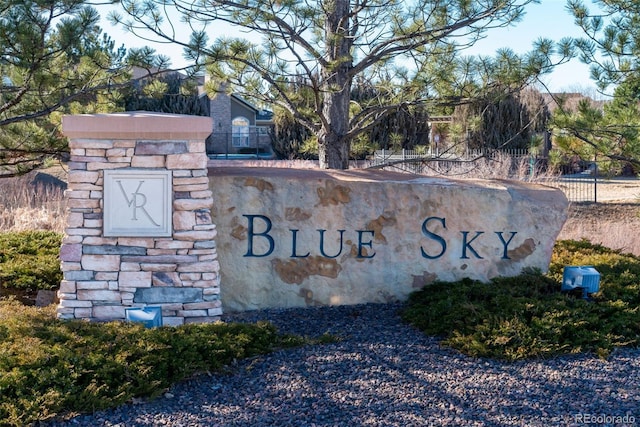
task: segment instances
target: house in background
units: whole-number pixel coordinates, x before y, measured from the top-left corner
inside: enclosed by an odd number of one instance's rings
[[[225,158],[254,157],[268,159],[274,157],[269,131],[274,114],[270,111],[259,109],[252,105],[235,94],[229,94],[222,90],[210,97],[206,94],[200,95],[208,100],[208,115],[213,118],[213,128],[212,133],[206,140],[206,150],[210,158]]]

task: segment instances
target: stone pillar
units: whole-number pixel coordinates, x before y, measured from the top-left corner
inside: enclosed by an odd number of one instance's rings
[[[141,112],[67,116],[63,118],[62,130],[69,139],[70,155],[67,197],[67,227],[60,254],[63,277],[59,293],[58,317],[65,319],[85,319],[102,321],[124,319],[126,307],[161,306],[164,325],[217,321],[221,314],[219,268],[215,243],[216,229],[211,219],[212,198],[207,173],[207,159],[204,140],[211,133],[212,119],[208,117],[187,116]]]

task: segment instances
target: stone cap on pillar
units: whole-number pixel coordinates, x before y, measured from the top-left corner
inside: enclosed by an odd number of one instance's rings
[[[203,140],[211,134],[213,129],[213,121],[212,117],[172,114],[142,111],[128,112],[104,114],[89,114],[64,116],[62,120],[62,128],[64,135],[71,139],[89,139],[132,140]]]

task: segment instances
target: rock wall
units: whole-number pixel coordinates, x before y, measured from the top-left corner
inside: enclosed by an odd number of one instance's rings
[[[164,325],[178,325],[191,322],[209,322],[219,320],[221,312],[219,270],[215,240],[216,228],[211,219],[210,211],[212,200],[207,173],[207,159],[204,140],[212,131],[211,118],[137,112],[129,113],[68,116],[63,118],[63,131],[70,139],[70,155],[67,196],[68,200],[67,228],[60,254],[63,277],[59,292],[58,317],[67,319],[112,320],[125,318],[125,308],[161,306]]]
[[[212,217],[219,230],[217,241],[223,284],[221,298],[225,310],[238,311],[275,307],[352,304],[403,300],[411,293],[437,280],[452,281],[467,277],[486,281],[493,277],[518,275],[527,267],[547,271],[555,240],[566,218],[568,202],[560,190],[542,186],[509,181],[454,180],[424,177],[380,171],[362,170],[339,171],[220,167],[209,169],[213,199]]]

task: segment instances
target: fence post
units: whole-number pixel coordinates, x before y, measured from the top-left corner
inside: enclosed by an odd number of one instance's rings
[[[597,203],[597,183],[598,171],[598,167],[597,162],[594,162],[594,203]]]

